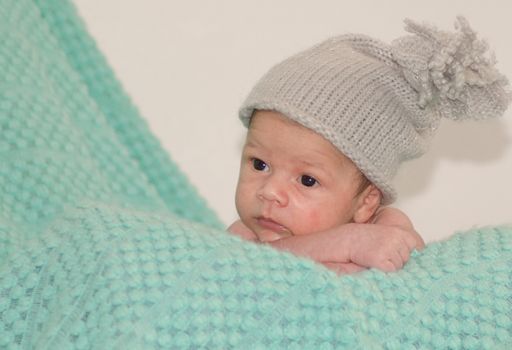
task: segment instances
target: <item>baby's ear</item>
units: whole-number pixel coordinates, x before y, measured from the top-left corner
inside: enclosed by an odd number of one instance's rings
[[[364,191],[360,193],[356,199],[356,208],[354,213],[353,220],[356,223],[367,223],[372,217],[375,213],[379,207],[382,199],[382,194],[380,190],[374,185],[370,184]]]

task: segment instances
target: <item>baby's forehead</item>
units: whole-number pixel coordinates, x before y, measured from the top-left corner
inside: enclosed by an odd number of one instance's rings
[[[337,165],[355,167],[355,164],[327,139],[325,137],[311,129],[287,117],[283,114],[275,111],[256,111],[252,118],[247,135],[246,147],[272,147],[272,150],[276,151],[283,148],[300,161],[306,165],[321,167],[325,167],[332,166],[334,160]]]

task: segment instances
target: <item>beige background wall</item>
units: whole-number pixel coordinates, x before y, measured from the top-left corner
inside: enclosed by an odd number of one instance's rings
[[[99,46],[152,129],[175,160],[227,225],[237,217],[233,201],[238,169],[238,159],[245,131],[237,119],[237,109],[252,85],[270,66],[283,58],[330,36],[347,32],[360,32],[388,41],[403,34],[403,17],[432,22],[445,29],[452,29],[455,16],[463,13],[480,35],[491,42],[503,72],[512,78],[512,44],[510,38],[512,31],[512,1],[456,1],[438,0],[420,1],[260,0],[256,1],[222,0],[210,1],[122,0],[75,0],[78,9]],[[440,239],[457,230],[483,225],[512,222],[512,109],[503,119],[482,123],[459,124],[444,122],[427,155],[404,166],[395,180],[400,197],[396,205],[408,214],[427,241]]]

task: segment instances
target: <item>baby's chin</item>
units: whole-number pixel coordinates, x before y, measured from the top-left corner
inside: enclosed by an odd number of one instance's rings
[[[276,232],[271,230],[266,229],[257,231],[256,236],[257,236],[259,241],[265,243],[276,241],[281,239],[284,238],[292,236],[293,234],[289,232]]]

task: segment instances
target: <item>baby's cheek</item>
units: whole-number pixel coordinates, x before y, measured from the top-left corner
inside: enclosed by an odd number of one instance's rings
[[[243,181],[239,181],[237,185],[235,197],[235,203],[238,209],[239,206],[246,207],[250,201],[251,189],[251,188],[247,183]]]
[[[334,226],[332,218],[330,218],[330,211],[324,203],[319,203],[311,201],[300,201],[300,205],[293,206],[294,210],[289,212],[290,215],[289,222],[293,232],[298,235],[314,233],[325,230]]]
[[[307,217],[308,224],[310,232],[318,232],[326,230],[331,229],[340,225],[346,223],[343,217],[339,216],[341,215],[335,211],[329,209],[333,208],[322,208],[309,211]]]
[[[322,216],[322,212],[319,210],[309,210],[305,216],[304,219],[305,219],[304,226],[308,228],[308,232],[306,233],[311,233],[317,231],[322,230],[322,228],[325,224],[324,219]]]

